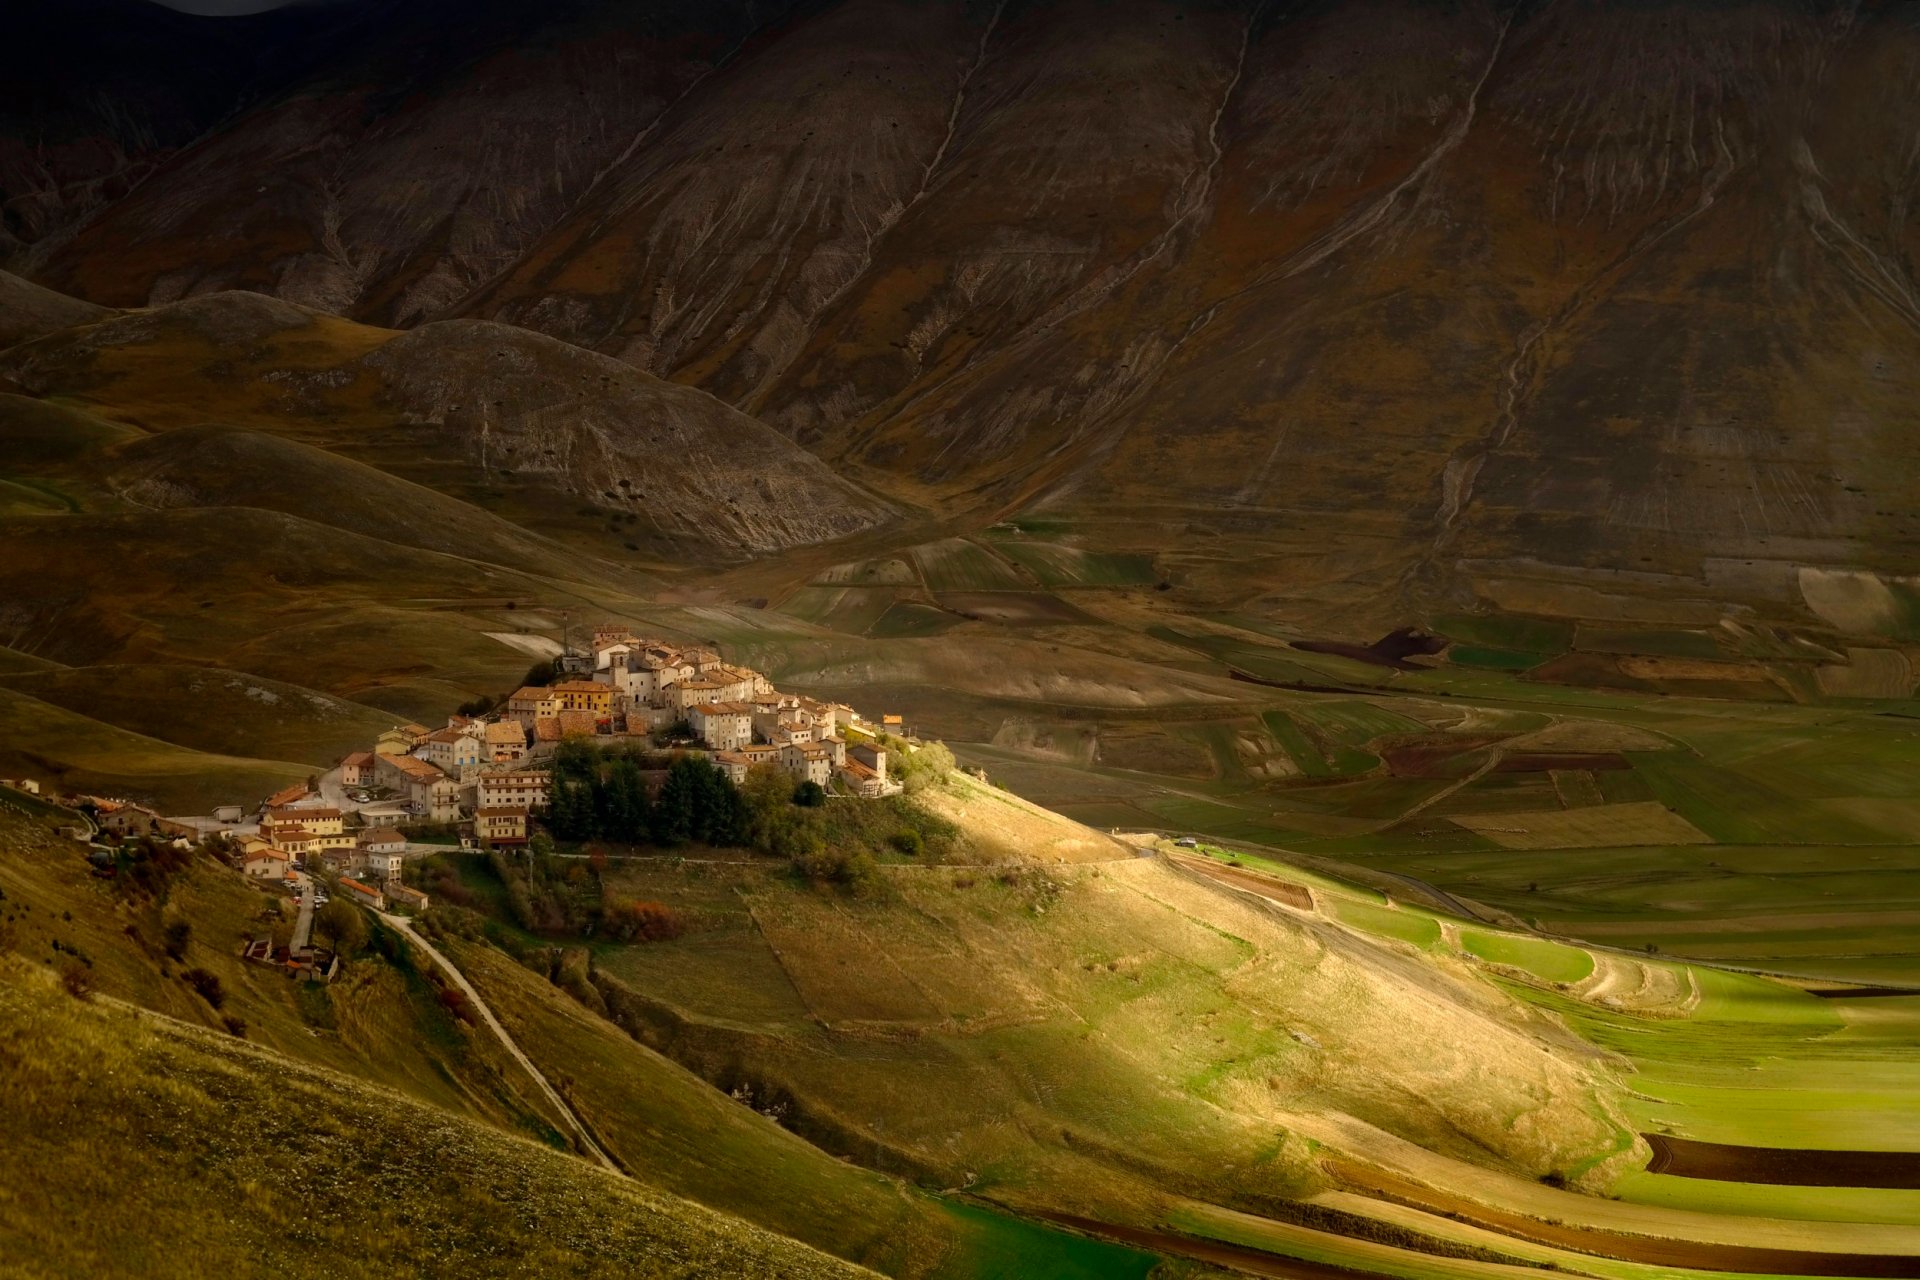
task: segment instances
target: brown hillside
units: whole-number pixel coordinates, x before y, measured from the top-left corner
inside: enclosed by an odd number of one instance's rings
[[[1815,5],[1457,6],[1351,3],[1286,13],[1245,4],[977,5],[849,1],[796,13],[739,4],[642,23],[621,6],[581,3],[534,30],[477,23],[409,100],[368,114],[368,91],[323,78],[225,125],[51,255],[42,278],[102,302],[143,304],[237,283],[391,322],[463,312],[527,324],[714,393],[885,488],[981,514],[1035,506],[1091,522],[1118,505],[1178,551],[1223,534],[1260,567],[1234,585],[1194,570],[1211,592],[1272,597],[1360,628],[1438,594],[1537,610],[1634,617],[1650,594],[1748,603],[1804,616],[1797,566],[1896,569],[1912,561],[1910,410],[1920,289],[1911,267],[1911,94],[1920,38],[1906,9]],[[801,537],[776,495],[718,531],[759,549]],[[570,492],[632,477],[588,464]],[[399,25],[386,55],[418,38]],[[660,517],[678,535],[693,512]]]

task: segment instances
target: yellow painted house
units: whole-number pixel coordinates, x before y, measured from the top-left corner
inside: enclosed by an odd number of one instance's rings
[[[614,689],[611,685],[590,681],[575,680],[558,683],[549,688],[549,694],[560,701],[562,711],[589,711],[599,719],[611,716]]]

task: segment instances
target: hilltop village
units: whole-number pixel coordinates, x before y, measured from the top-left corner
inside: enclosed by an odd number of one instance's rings
[[[167,817],[130,801],[80,796],[99,829],[73,835],[199,841],[223,836],[235,866],[249,877],[290,885],[313,905],[311,872],[326,871],[349,899],[377,909],[428,907],[428,895],[400,878],[405,861],[445,847],[408,838],[424,829],[456,837],[463,847],[485,849],[526,847],[550,803],[553,756],[564,741],[584,741],[702,757],[738,786],[755,770],[781,771],[824,798],[875,799],[901,793],[902,784],[888,775],[888,744],[906,748],[907,728],[897,715],[873,724],[845,705],[780,691],[758,671],[725,662],[715,650],[637,637],[625,627],[601,627],[585,651],[569,650],[529,674],[549,677],[546,684],[526,684],[479,714],[454,714],[438,729],[414,723],[396,725],[324,773],[274,794],[256,808],[230,804],[205,817]]]

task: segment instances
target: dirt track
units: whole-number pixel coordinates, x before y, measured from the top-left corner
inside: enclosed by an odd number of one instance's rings
[[[1175,854],[1170,857],[1177,865],[1234,888],[1304,911],[1315,910],[1311,891],[1306,887],[1248,870],[1227,866],[1204,857]]]
[[[1780,1185],[1846,1187],[1878,1189],[1920,1189],[1920,1152],[1889,1152],[1806,1150],[1737,1146],[1650,1134],[1643,1136],[1654,1151],[1647,1171],[1686,1178]]]

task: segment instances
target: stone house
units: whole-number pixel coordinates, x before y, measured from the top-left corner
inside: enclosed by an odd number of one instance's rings
[[[363,751],[350,754],[343,758],[340,765],[341,781],[344,786],[353,787],[362,787],[374,784],[375,753]]]
[[[558,702],[546,687],[525,686],[508,696],[504,709],[507,716],[519,722],[523,728],[530,730],[545,706],[545,714],[552,714],[558,711]]]
[[[483,807],[476,810],[474,822],[475,834],[484,847],[524,845],[528,839],[528,810],[521,807],[504,806],[496,808]]]
[[[262,846],[244,854],[242,860],[242,873],[251,878],[277,880],[284,879],[291,870],[293,859],[288,851],[270,846]]]
[[[693,707],[723,701],[721,693],[727,686],[721,682],[702,678],[694,678],[678,682],[668,691],[667,696],[670,705],[684,718]]]
[[[402,883],[397,880],[387,882],[384,892],[390,906],[407,908],[416,912],[424,912],[429,906],[429,894]]]
[[[341,879],[338,887],[344,894],[346,900],[378,910],[383,910],[387,904],[383,892],[363,882],[351,879]]]
[[[427,787],[424,813],[430,822],[440,823],[457,821],[461,815],[462,785],[453,779],[443,776],[432,781]]]
[[[751,708],[746,703],[720,702],[694,706],[687,715],[695,736],[710,749],[716,751],[732,751],[750,744],[753,736]]]
[[[366,872],[383,880],[397,878],[400,874],[404,859],[403,853],[399,851],[387,850],[376,851],[364,848],[360,851],[361,857],[361,866]]]
[[[464,727],[449,727],[430,734],[422,745],[421,754],[427,761],[446,773],[456,775],[464,768],[480,764],[483,758],[481,735]]]
[[[357,834],[356,841],[357,847],[363,850],[395,853],[404,852],[407,842],[406,837],[393,827],[365,828]]]
[[[494,810],[512,808],[533,811],[545,808],[548,800],[549,774],[536,770],[497,770],[480,773],[477,780],[476,810]]]
[[[307,797],[311,790],[303,783],[290,786],[268,797],[262,806],[266,810],[291,805]]]
[[[714,758],[714,763],[728,779],[736,785],[743,784],[752,768],[762,764],[781,765],[780,749],[767,745],[747,745],[737,749],[718,752]]]
[[[488,761],[495,764],[516,763],[525,758],[528,748],[527,728],[516,720],[502,720],[486,725],[484,745]]]
[[[459,817],[459,785],[429,762],[415,757],[380,755],[376,766],[381,782],[404,796],[413,813],[435,822],[452,821]]]
[[[613,689],[611,685],[589,680],[569,680],[552,686],[550,693],[559,700],[561,711],[588,712],[600,719],[611,717]]]
[[[340,810],[329,807],[283,807],[269,810],[261,822],[261,832],[270,840],[274,838],[275,830],[282,827],[304,829],[311,834],[319,836],[343,834],[344,818]]]
[[[840,779],[853,794],[869,798],[876,798],[900,793],[904,788],[899,783],[889,779],[887,772],[887,753],[885,749],[873,744],[857,744],[845,749],[842,762],[838,766]]]
[[[102,831],[125,838],[155,835],[159,815],[152,810],[130,802],[104,800],[96,803],[96,822]]]
[[[811,781],[823,787],[827,786],[832,776],[834,765],[832,748],[824,744],[795,744],[780,748],[781,764],[799,781]]]

